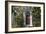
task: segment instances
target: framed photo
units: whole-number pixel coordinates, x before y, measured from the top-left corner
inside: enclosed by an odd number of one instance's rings
[[[11,32],[9,33],[18,32],[31,32],[40,31],[44,31],[45,29],[45,3],[39,2],[29,2],[17,1],[5,1],[5,31],[6,33]]]

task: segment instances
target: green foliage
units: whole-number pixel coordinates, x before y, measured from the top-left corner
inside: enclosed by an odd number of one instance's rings
[[[16,9],[15,7],[13,11],[17,10],[16,11],[16,14],[14,15],[15,17],[15,27],[23,27],[24,26],[24,22],[23,13],[23,7],[16,7]]]
[[[33,26],[37,27],[41,26],[41,11],[40,7],[34,7],[32,13],[32,18]]]

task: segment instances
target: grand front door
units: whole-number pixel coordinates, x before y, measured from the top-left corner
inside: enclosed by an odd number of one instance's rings
[[[25,15],[26,17],[26,25],[29,26],[30,24],[30,12],[28,11],[27,10]]]
[[[23,16],[24,14],[24,25],[27,26],[32,26],[32,12],[31,7],[23,7],[25,8],[24,11]]]

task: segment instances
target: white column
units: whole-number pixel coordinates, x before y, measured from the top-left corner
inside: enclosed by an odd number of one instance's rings
[[[30,26],[34,26],[32,24],[32,14],[30,17]]]
[[[25,27],[26,25],[26,21],[25,12],[23,12],[24,22]]]

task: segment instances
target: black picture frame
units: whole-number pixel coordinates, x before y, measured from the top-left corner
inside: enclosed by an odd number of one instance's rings
[[[13,33],[24,32],[36,32],[41,31],[45,31],[45,3],[41,2],[30,2],[18,1],[5,1],[5,33]],[[43,30],[34,30],[22,31],[18,31],[8,32],[8,2],[14,2],[23,3],[27,3],[31,4],[29,3],[36,4],[43,4],[43,9],[44,13],[43,11],[43,17],[44,21],[42,22],[44,22],[43,26]]]

